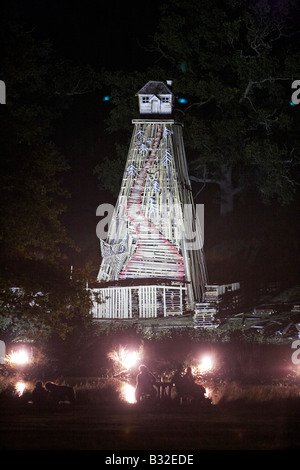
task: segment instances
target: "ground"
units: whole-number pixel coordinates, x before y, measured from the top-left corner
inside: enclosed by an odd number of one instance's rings
[[[268,450],[287,449],[296,449],[300,447],[300,403],[299,399],[274,402],[250,404],[244,403],[234,403],[212,406],[208,409],[160,404],[153,407],[122,404],[90,404],[60,405],[39,410],[29,405],[11,406],[1,407],[0,450],[103,450],[103,455],[112,455],[107,451],[136,450],[169,450],[175,453],[186,450],[238,449],[243,450],[264,449]]]

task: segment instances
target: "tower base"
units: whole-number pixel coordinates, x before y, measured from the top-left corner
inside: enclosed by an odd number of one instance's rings
[[[184,282],[150,278],[150,279],[133,279],[131,283],[127,278],[126,282],[118,281],[102,283],[89,288],[92,294],[93,303],[92,312],[94,319],[124,319],[157,318],[178,315],[182,315],[190,309],[186,302],[186,286]]]

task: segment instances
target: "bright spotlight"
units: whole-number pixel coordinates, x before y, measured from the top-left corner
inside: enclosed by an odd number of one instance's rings
[[[213,367],[213,361],[211,357],[212,356],[205,355],[201,360],[200,365],[199,363],[199,368],[201,373],[209,372]]]
[[[27,351],[22,349],[21,349],[17,351],[12,351],[12,352],[8,357],[7,359],[9,363],[16,365],[24,365],[29,363],[30,361],[29,355]]]
[[[131,351],[121,346],[120,346],[118,350],[115,350],[109,353],[108,356],[111,359],[117,364],[121,366],[123,368],[127,370],[131,369],[133,367],[140,361],[141,357],[140,353],[137,351]]]
[[[123,359],[123,364],[126,369],[129,369],[136,365],[139,359],[139,355],[137,351],[132,351],[134,352],[128,352]]]

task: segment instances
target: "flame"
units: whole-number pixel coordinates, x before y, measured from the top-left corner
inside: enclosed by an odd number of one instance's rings
[[[121,392],[121,396],[123,400],[130,404],[132,404],[136,403],[135,392],[135,387],[131,385],[128,383],[123,383],[122,385]]]
[[[19,397],[21,397],[26,387],[26,384],[23,382],[20,381],[16,383],[15,388],[17,393]]]

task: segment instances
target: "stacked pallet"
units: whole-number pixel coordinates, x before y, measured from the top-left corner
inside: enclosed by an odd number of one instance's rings
[[[207,285],[205,289],[204,298],[204,302],[199,302],[195,304],[194,317],[194,328],[217,328],[218,324],[215,319],[218,310],[219,286],[215,285]]]
[[[150,154],[145,163],[137,175],[135,180],[127,203],[126,212],[129,220],[136,233],[136,248],[128,262],[123,268],[119,275],[119,279],[142,277],[159,277],[172,278],[176,280],[184,280],[185,272],[183,259],[177,248],[167,239],[163,235],[157,228],[145,215],[142,206],[142,197],[147,173],[151,168],[154,162],[159,145],[162,138],[162,130],[160,125],[157,125],[157,129]]]

